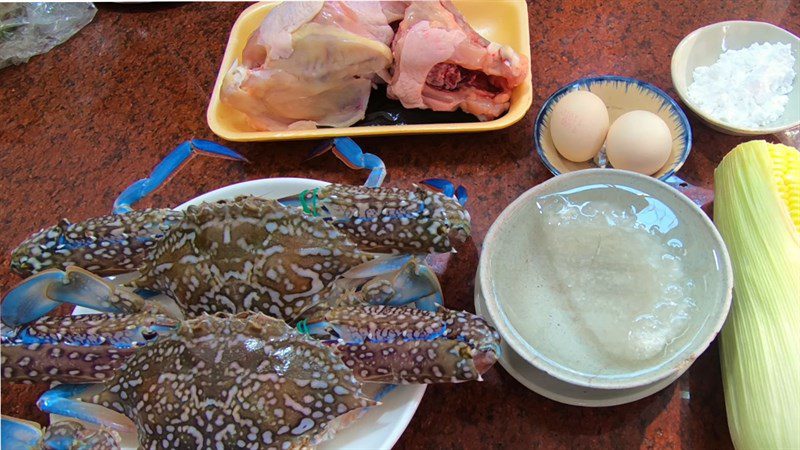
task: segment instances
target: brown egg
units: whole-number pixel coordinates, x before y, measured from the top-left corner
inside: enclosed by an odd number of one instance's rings
[[[647,175],[651,175],[659,171],[669,159],[672,147],[672,137],[668,126],[660,117],[651,112],[638,110],[625,113],[615,120],[609,129],[606,141],[606,154],[609,162],[614,168],[633,171]]]
[[[565,158],[574,162],[583,162],[592,159],[599,151],[602,146],[609,128],[609,118],[606,106],[598,96],[588,91],[576,90],[565,95],[557,102],[553,109],[549,127],[552,140],[557,151]]]

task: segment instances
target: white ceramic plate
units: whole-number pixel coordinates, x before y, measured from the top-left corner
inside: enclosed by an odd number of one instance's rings
[[[642,387],[627,389],[595,389],[571,384],[560,380],[552,376],[530,364],[517,354],[505,341],[501,341],[501,354],[497,360],[509,374],[526,387],[536,393],[552,400],[569,405],[588,407],[601,407],[614,406],[633,402],[651,395],[664,389],[680,376],[679,372],[667,378]],[[476,276],[474,298],[476,313],[491,323],[491,319],[486,310],[485,302],[481,293],[480,278]]]
[[[339,432],[332,440],[323,443],[317,448],[321,450],[348,449],[390,450],[404,431],[414,414],[426,390],[426,385],[406,385],[399,386],[384,398],[382,404],[372,408],[362,417],[347,428]],[[298,193],[305,189],[309,189],[329,184],[318,180],[298,178],[272,178],[251,181],[235,184],[212,191],[197,197],[175,208],[179,211],[196,204],[247,195],[255,195],[267,198],[279,198]],[[126,450],[136,448],[136,435],[123,435],[123,445]],[[90,309],[79,307],[74,310],[74,315],[92,313]],[[63,417],[53,415],[51,421],[63,420]]]

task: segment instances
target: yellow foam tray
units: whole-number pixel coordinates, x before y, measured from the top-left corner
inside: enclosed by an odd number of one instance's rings
[[[207,112],[207,120],[212,132],[229,141],[264,141],[314,139],[347,136],[366,136],[471,132],[495,130],[507,127],[519,121],[532,105],[532,88],[530,71],[524,83],[513,90],[510,110],[500,118],[486,122],[372,126],[357,126],[342,128],[320,128],[312,130],[256,131],[248,125],[244,114],[220,102],[220,92],[224,76],[239,57],[250,35],[260,25],[264,18],[279,2],[263,2],[252,5],[243,11],[233,26]],[[530,59],[530,40],[529,36],[527,6],[524,0],[454,0],[455,4],[475,30],[488,39],[513,48]]]

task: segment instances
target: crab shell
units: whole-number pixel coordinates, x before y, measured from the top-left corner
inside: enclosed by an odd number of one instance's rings
[[[180,224],[172,228],[152,252],[141,271],[144,276],[135,282],[136,286],[163,292],[175,299],[189,316],[217,312],[258,311],[289,322],[320,301],[326,290],[339,275],[372,258],[358,250],[349,239],[319,218],[311,217],[294,208],[287,208],[275,201],[253,197],[241,197],[231,201],[206,203],[188,208]]]
[[[361,384],[332,349],[295,331],[283,322],[259,313],[205,315],[186,322],[174,337],[142,348],[106,383],[104,392],[82,400],[102,405],[125,415],[135,421],[141,448],[219,448],[223,447],[293,449],[313,446],[356,417],[358,409],[377,404],[361,394]]]

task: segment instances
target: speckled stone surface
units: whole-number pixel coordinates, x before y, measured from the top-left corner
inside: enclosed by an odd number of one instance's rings
[[[6,292],[19,279],[8,272],[9,250],[29,234],[64,217],[79,219],[109,213],[113,199],[125,186],[145,175],[175,145],[188,138],[214,138],[205,121],[205,111],[231,25],[245,4],[102,5],[94,21],[69,42],[21,66],[0,70],[0,208],[0,291]],[[686,1],[575,1],[529,2],[534,98],[533,107],[523,121],[506,130],[481,134],[359,139],[360,145],[384,158],[391,174],[385,184],[403,186],[431,176],[449,177],[470,188],[474,236],[450,262],[442,278],[448,307],[473,310],[473,282],[481,241],[493,220],[511,200],[551,176],[534,154],[531,138],[534,116],[547,96],[566,82],[589,75],[612,74],[636,77],[659,86],[675,97],[669,74],[670,53],[684,35],[701,26],[730,19],[764,20],[800,35],[800,3],[794,0],[706,2]],[[483,383],[431,386],[396,449],[525,448],[568,449],[593,448],[723,449],[731,447],[725,416],[717,348],[713,344],[681,378],[658,394],[625,406],[597,409],[564,406],[530,392],[498,366],[489,371]],[[331,156],[303,162],[312,142],[276,143],[230,144],[252,160],[248,166],[210,159],[196,160],[164,189],[146,201],[145,205],[173,206],[206,191],[235,182],[277,176],[307,177],[360,184],[363,174],[347,170]],[[715,133],[689,113],[695,136],[692,154],[679,175],[696,186],[711,187],[713,169],[725,152],[744,139]],[[33,405],[44,386],[14,386],[2,383],[2,413],[43,422],[47,420]]]

